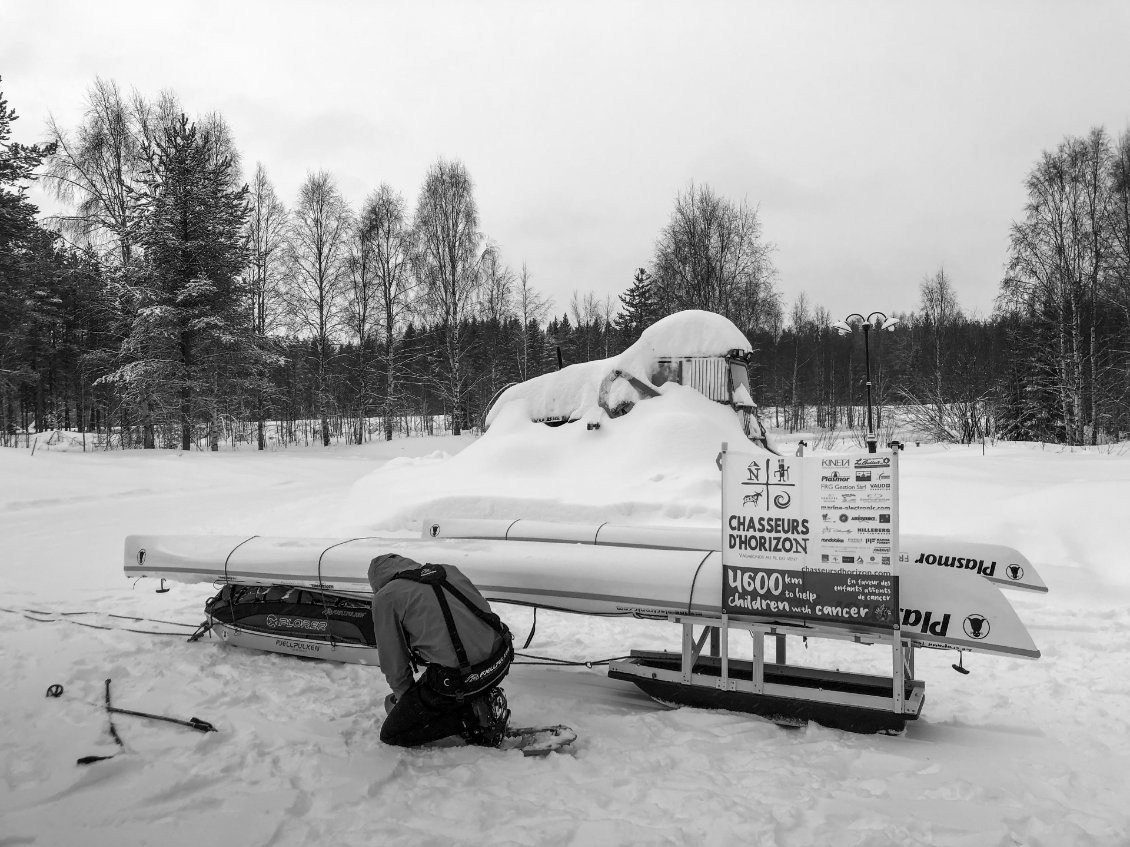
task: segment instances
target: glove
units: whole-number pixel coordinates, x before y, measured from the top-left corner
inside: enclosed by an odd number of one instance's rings
[[[384,700],[384,707],[387,714],[391,713],[397,702],[397,698],[394,693],[390,693]]]

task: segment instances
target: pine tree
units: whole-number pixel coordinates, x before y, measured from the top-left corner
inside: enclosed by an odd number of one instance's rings
[[[621,336],[621,344],[625,347],[635,342],[643,331],[658,319],[658,305],[656,293],[652,278],[643,267],[637,269],[632,284],[626,292],[620,295],[622,309],[614,322],[614,326]]]
[[[133,400],[179,427],[181,449],[190,450],[197,421],[208,423],[210,447],[217,449],[219,409],[232,406],[247,375],[267,365],[254,345],[239,275],[248,261],[243,233],[247,215],[247,186],[236,187],[234,158],[214,131],[200,130],[182,114],[147,143],[145,153],[149,166],[143,177],[143,192],[136,199],[137,243],[145,252],[138,286],[139,306],[121,351],[123,360],[110,378],[124,387]]]
[[[9,108],[6,100],[0,90],[0,251],[6,253],[37,228],[34,219],[39,209],[26,198],[26,183],[34,179],[34,172],[44,158],[54,151],[53,145],[25,145],[10,141],[12,123],[19,118],[13,108]]]
[[[7,430],[14,426],[11,405],[15,389],[31,384],[37,385],[37,419],[42,417],[43,388],[28,356],[28,345],[44,309],[50,307],[52,286],[40,286],[36,283],[53,274],[54,236],[40,228],[34,219],[39,209],[26,198],[26,184],[35,178],[34,171],[54,149],[52,145],[24,145],[10,141],[13,122],[19,118],[0,92],[0,427]]]
[[[575,332],[570,323],[567,315],[562,315],[559,319],[554,317],[546,327],[546,344],[550,352],[551,361],[549,371],[556,370],[579,361],[575,354]]]

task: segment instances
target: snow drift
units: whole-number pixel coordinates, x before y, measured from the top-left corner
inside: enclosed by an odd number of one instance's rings
[[[359,533],[420,528],[421,521],[431,516],[560,519],[565,514],[588,520],[665,520],[716,521],[721,506],[716,457],[722,443],[749,444],[732,410],[709,400],[692,389],[671,383],[659,387],[661,395],[638,405],[630,414],[604,421],[600,429],[590,430],[582,425],[549,427],[533,422],[522,399],[505,405],[485,435],[455,456],[437,455],[421,461],[393,462],[355,484],[339,529]]]

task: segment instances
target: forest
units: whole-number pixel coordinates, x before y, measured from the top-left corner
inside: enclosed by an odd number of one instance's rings
[[[965,314],[945,267],[922,270],[917,308],[908,313],[860,315],[847,324],[800,293],[787,305],[759,208],[695,182],[676,194],[667,223],[614,298],[575,290],[568,304],[555,304],[535,288],[536,270],[512,261],[483,228],[471,175],[460,160],[434,161],[412,199],[387,182],[374,187],[359,208],[350,208],[331,172],[308,172],[296,198],[279,197],[263,164],[245,167],[230,128],[219,113],[190,118],[171,92],[151,101],[98,78],[87,91],[85,113],[77,127],[50,125],[46,140],[30,145],[11,141],[16,112],[0,92],[0,445],[25,446],[39,432],[79,432],[90,448],[217,449],[224,440],[258,449],[296,443],[362,442],[437,431],[477,431],[493,398],[505,386],[567,365],[618,354],[654,321],[683,308],[722,313],[744,331],[755,349],[750,378],[766,424],[784,429],[862,430],[868,368],[881,438],[897,407],[899,420],[925,439],[964,442],[993,438],[1085,445],[1130,439],[1130,132],[1114,139],[1100,126],[1040,154],[1023,180],[1027,200],[1012,222],[994,312],[986,317]],[[67,211],[46,216],[27,198],[28,185],[37,180]]]

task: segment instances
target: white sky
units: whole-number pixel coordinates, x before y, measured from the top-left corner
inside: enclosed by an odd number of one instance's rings
[[[801,292],[839,317],[851,311],[914,309],[921,280],[944,265],[966,310],[989,313],[1005,260],[1009,222],[1022,214],[1024,178],[1041,151],[1099,124],[1116,136],[1130,128],[1130,2],[998,2],[734,2],[232,3],[167,4],[6,0],[0,8],[0,87],[17,111],[16,140],[37,141],[50,111],[66,127],[79,123],[87,89],[97,74],[152,97],[165,88],[176,92],[191,115],[219,110],[232,128],[249,174],[259,160],[289,205],[308,170],[329,169],[353,205],[385,180],[414,201],[427,168],[439,157],[462,159],[475,182],[483,229],[516,270],[526,260],[537,288],[553,297],[557,313],[565,312],[573,290],[617,297],[646,263],[678,193],[693,179],[732,199],[759,205],[766,237],[777,245],[775,260],[786,306]]]

